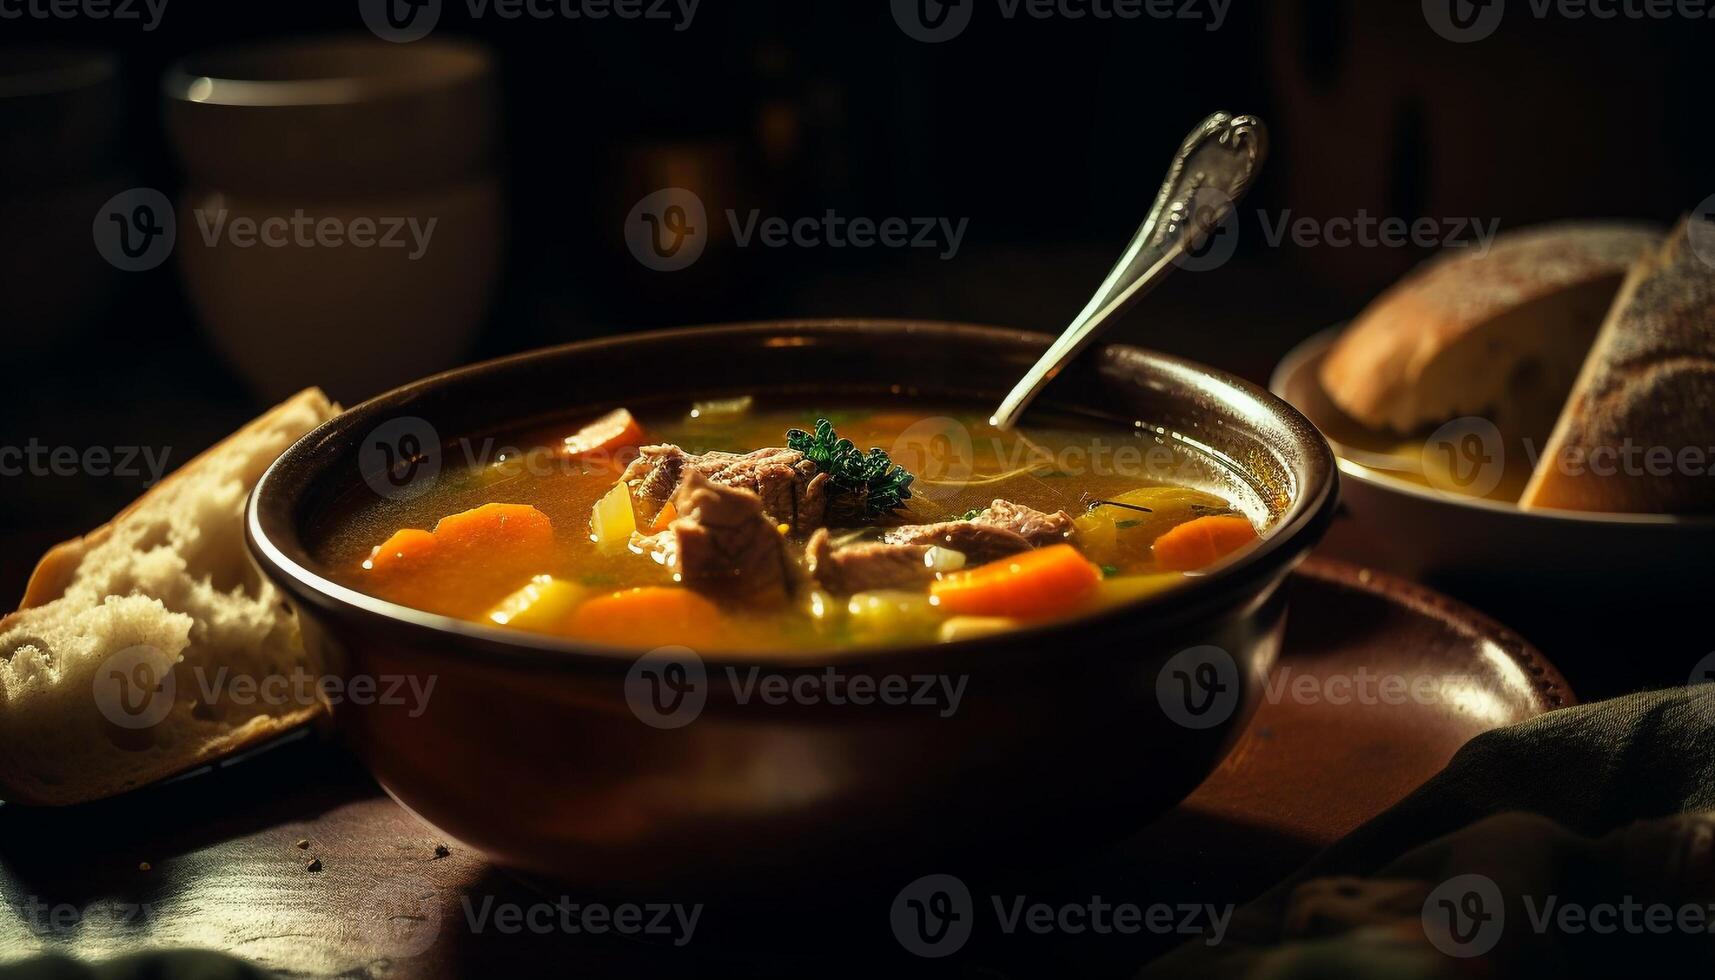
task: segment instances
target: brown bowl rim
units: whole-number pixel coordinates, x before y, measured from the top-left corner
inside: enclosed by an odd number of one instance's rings
[[[715,324],[645,331],[545,347],[451,369],[384,392],[351,408],[301,437],[266,468],[247,499],[243,529],[248,550],[267,576],[295,600],[333,611],[356,612],[408,631],[419,631],[481,647],[487,660],[551,670],[626,669],[649,651],[483,625],[390,602],[337,583],[314,571],[292,516],[294,501],[274,494],[284,470],[307,464],[310,453],[350,453],[356,436],[373,428],[375,415],[428,389],[537,358],[618,346],[656,344],[690,336],[724,335],[735,338],[828,336],[848,340],[853,332],[908,336],[924,332],[1045,348],[1053,337],[1034,331],[915,319],[817,318]],[[706,667],[763,667],[777,672],[818,671],[834,663],[845,669],[930,658],[949,665],[962,653],[1007,644],[1031,649],[1062,648],[1055,643],[1147,614],[1150,625],[1164,628],[1240,602],[1251,594],[1245,587],[1287,574],[1304,557],[1332,520],[1339,495],[1335,459],[1324,437],[1297,409],[1263,388],[1230,374],[1183,358],[1125,344],[1103,344],[1081,356],[1095,357],[1106,351],[1142,358],[1155,366],[1204,377],[1272,408],[1276,422],[1291,433],[1306,477],[1270,531],[1257,546],[1178,587],[1081,616],[1025,626],[999,635],[952,641],[879,647],[821,648],[788,658],[739,650],[697,652]],[[287,550],[263,528],[265,518],[289,530],[293,538]],[[327,443],[342,436],[345,444],[330,450]]]

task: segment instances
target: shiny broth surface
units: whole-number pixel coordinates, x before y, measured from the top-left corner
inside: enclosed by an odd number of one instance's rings
[[[409,499],[384,499],[365,490],[337,503],[313,528],[314,551],[329,577],[363,592],[438,614],[641,649],[673,642],[706,649],[789,651],[961,639],[1049,618],[1073,617],[1174,586],[1201,569],[1183,566],[1200,558],[1162,536],[1198,520],[1221,532],[1214,563],[1249,545],[1237,541],[1265,528],[1269,508],[1231,469],[1148,426],[1042,414],[1012,433],[995,430],[969,405],[841,398],[837,401],[668,401],[631,405],[645,444],[673,443],[689,453],[741,452],[786,444],[786,433],[826,418],[861,450],[879,447],[914,475],[906,506],[866,526],[832,528],[835,546],[875,542],[888,527],[966,520],[998,498],[1042,512],[1066,512],[1077,527],[1062,545],[974,566],[950,549],[931,551],[935,582],[840,594],[800,571],[784,600],[753,602],[697,596],[648,544],[655,517],[629,493],[613,494],[623,468],[638,452],[629,446],[576,458],[566,454],[566,439],[592,418],[458,441],[443,448],[433,487]],[[781,527],[785,552],[802,569],[806,536]],[[638,525],[631,540],[592,540],[592,530],[612,529],[615,520]],[[522,506],[487,510],[428,535],[442,519],[493,504]],[[1196,538],[1200,527],[1179,530],[1178,539]]]

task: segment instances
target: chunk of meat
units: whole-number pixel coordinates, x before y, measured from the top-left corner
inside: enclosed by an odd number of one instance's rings
[[[987,509],[973,518],[971,523],[1004,528],[1022,536],[1034,547],[1042,547],[1067,541],[1072,537],[1075,527],[1073,518],[1064,510],[1048,513],[1002,499],[995,499]]]
[[[816,530],[809,540],[806,551],[810,573],[822,587],[837,595],[888,588],[921,588],[934,581],[936,572],[929,562],[930,544],[867,542],[835,547],[826,528]]]
[[[883,534],[882,541],[891,545],[934,545],[963,553],[969,565],[979,565],[1031,549],[1032,545],[1024,536],[1002,527],[961,520],[924,525],[909,525],[890,529]]]
[[[799,452],[781,447],[765,448],[742,454],[715,451],[693,455],[674,445],[642,446],[639,457],[626,468],[621,478],[630,486],[645,525],[671,500],[689,472],[696,472],[715,485],[749,490],[761,500],[764,512],[777,523],[784,523],[795,533],[805,533],[824,524],[827,505],[827,477]]]
[[[1066,541],[1074,531],[1073,518],[1063,510],[1050,514],[997,498],[989,508],[969,520],[951,521],[922,525],[909,525],[893,528],[884,533],[882,541],[895,544],[934,544],[964,553],[970,565],[979,565],[1038,547]]]
[[[684,585],[710,595],[753,604],[765,604],[783,601],[793,590],[796,566],[786,552],[786,543],[774,520],[764,512],[763,500],[751,490],[715,484],[696,469],[686,471],[670,501],[678,515],[668,526],[674,540],[674,554]]]

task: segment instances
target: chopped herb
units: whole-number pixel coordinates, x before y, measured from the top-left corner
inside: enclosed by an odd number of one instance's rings
[[[578,583],[586,587],[599,588],[615,585],[618,581],[613,575],[598,573],[593,573],[580,576]]]
[[[1110,578],[1120,574],[1120,568],[1110,565],[1103,565],[1099,567],[1104,578]]]
[[[1114,526],[1118,529],[1127,529],[1139,526],[1144,523],[1142,520],[1129,519],[1125,520],[1116,521]]]
[[[788,430],[787,447],[801,453],[823,473],[827,474],[832,488],[830,503],[848,519],[873,520],[901,507],[911,496],[909,486],[915,477],[902,467],[895,465],[884,450],[876,447],[863,454],[850,440],[839,437],[827,418],[817,420],[813,433],[798,429]]]
[[[982,513],[981,509],[972,508],[956,519],[963,521],[972,521]]]
[[[1225,515],[1235,513],[1230,506],[1219,506],[1200,504],[1190,504],[1189,509],[1194,516],[1210,516]]]

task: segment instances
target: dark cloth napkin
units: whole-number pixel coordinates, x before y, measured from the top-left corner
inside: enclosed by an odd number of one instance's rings
[[[1241,978],[1523,976],[1528,977],[1715,976],[1715,685],[1699,685],[1564,709],[1472,739],[1439,775],[1237,913],[1223,942],[1213,948],[1195,940],[1143,969],[1141,977]]]

